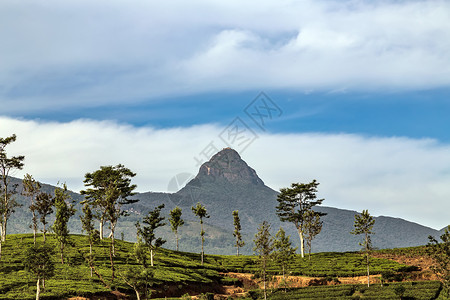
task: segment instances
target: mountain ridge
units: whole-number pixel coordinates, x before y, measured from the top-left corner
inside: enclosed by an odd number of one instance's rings
[[[275,212],[276,200],[278,193],[264,184],[255,170],[242,159],[238,152],[230,148],[225,148],[215,154],[211,159],[200,166],[198,174],[183,187],[174,193],[151,192],[139,193],[134,197],[140,201],[127,207],[131,215],[120,220],[116,230],[118,238],[122,232],[130,240],[134,240],[136,230],[133,224],[151,209],[160,204],[166,204],[163,212],[167,219],[170,210],[177,206],[181,207],[187,224],[180,229],[180,249],[184,251],[197,251],[196,244],[200,244],[199,227],[198,221],[191,211],[191,207],[200,201],[205,206],[211,217],[205,220],[206,242],[206,253],[231,254],[235,252],[234,246],[232,210],[238,210],[241,220],[242,230],[246,244],[240,253],[252,254],[252,240],[259,224],[264,220],[272,224],[272,234],[282,226],[290,236],[295,245],[299,244],[297,232],[292,224],[280,222]],[[360,238],[350,234],[357,211],[317,205],[316,210],[327,213],[323,218],[324,225],[322,231],[313,242],[313,252],[336,251],[358,251]],[[399,218],[383,216],[377,216],[375,220],[373,243],[376,248],[395,248],[427,244],[429,235],[437,237],[443,232],[423,225]],[[21,209],[14,215],[9,224],[9,233],[30,232],[29,226],[31,215],[27,209]],[[81,227],[79,219],[81,207],[78,203],[78,211],[68,224],[72,233],[81,233]],[[166,246],[173,249],[175,245],[173,234],[168,226],[164,226],[159,232],[167,242]],[[72,197],[79,203],[83,197],[77,193],[71,192]],[[28,207],[29,200],[19,195],[19,202]],[[42,185],[45,191],[52,193],[53,185]],[[21,184],[21,179],[14,179],[15,183]],[[49,217],[51,223],[54,217]]]

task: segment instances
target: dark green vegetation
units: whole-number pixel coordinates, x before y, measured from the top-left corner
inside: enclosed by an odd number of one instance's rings
[[[220,273],[233,272],[243,272],[256,273],[258,269],[256,256],[240,256],[206,255],[204,265],[201,267],[201,258],[199,254],[172,251],[161,248],[156,254],[153,282],[154,295],[166,296],[165,291],[169,291],[167,296],[180,296],[191,290],[193,286],[203,285],[213,287],[219,285],[236,283],[235,279],[225,277]],[[100,293],[106,293],[110,291],[95,274],[91,278],[89,266],[86,261],[89,253],[89,241],[87,236],[70,235],[69,240],[74,246],[67,246],[65,250],[65,265],[61,264],[57,250],[53,257],[55,268],[54,277],[46,279],[46,289],[40,292],[43,299],[51,297],[87,296]],[[20,234],[18,235],[8,235],[4,247],[4,256],[0,264],[0,299],[34,299],[36,290],[36,278],[32,273],[25,271],[24,258],[26,249],[33,244],[33,234]],[[364,258],[358,253],[320,253],[311,255],[311,262],[307,259],[302,260],[297,254],[291,269],[293,275],[321,276],[328,277],[365,275],[365,265],[361,262]],[[134,296],[134,292],[121,278],[121,274],[125,273],[129,268],[138,265],[133,254],[134,244],[116,239],[116,249],[115,266],[116,278],[110,287]],[[110,242],[108,238],[93,247],[95,269],[103,278],[105,282],[111,282],[111,271],[109,261],[109,252]],[[372,259],[371,273],[375,274],[390,270],[394,272],[401,271],[409,271],[415,268],[382,259]],[[267,274],[279,274],[279,267],[269,260],[267,267]],[[59,244],[54,235],[48,234],[46,244],[58,249]],[[37,238],[37,244],[41,244],[43,239],[40,234]],[[344,286],[338,288],[349,289]],[[151,254],[147,253],[148,260]]]
[[[289,275],[295,275],[315,277],[348,277],[361,276],[366,274],[365,258],[359,253],[355,252],[337,253],[335,252],[331,253],[319,253],[311,255],[311,260],[301,258],[300,255],[297,255],[290,266],[290,270]],[[219,265],[225,270],[230,272],[251,273],[257,273],[259,269],[256,263],[254,256],[230,256],[208,255],[204,262],[214,265]],[[413,266],[409,266],[397,263],[393,261],[384,259],[371,259],[371,274],[380,274],[384,271],[401,272],[409,272],[418,269]],[[268,261],[267,268],[267,273],[272,274],[280,274],[279,266],[272,261]]]
[[[385,299],[426,300],[437,299],[441,289],[441,284],[436,281],[428,281],[426,282],[393,283],[384,286],[374,285],[367,287],[367,285],[343,285],[316,287],[310,287],[290,289],[285,294],[282,289],[278,289],[268,296],[269,300],[319,299],[333,299],[337,300],[346,299],[370,299],[374,300]],[[259,299],[261,292],[254,291],[250,293],[250,299]],[[404,290],[400,298],[399,290]]]

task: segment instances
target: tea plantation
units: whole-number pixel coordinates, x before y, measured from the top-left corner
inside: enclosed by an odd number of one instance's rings
[[[65,249],[65,264],[61,264],[56,239],[48,234],[46,244],[54,246],[55,252],[53,259],[56,267],[55,276],[46,280],[46,287],[41,293],[41,299],[65,299],[76,296],[86,297],[108,295],[113,289],[134,298],[134,291],[123,281],[121,276],[125,271],[138,265],[133,254],[134,244],[126,241],[116,240],[116,254],[114,258],[116,279],[112,280],[109,251],[110,239],[105,239],[93,247],[95,269],[101,278],[95,274],[91,277],[86,258],[89,251],[88,237],[80,235],[70,235],[71,245]],[[196,294],[208,292],[207,287],[238,284],[237,279],[226,277],[226,272],[257,273],[257,259],[253,256],[238,256],[206,255],[205,264],[201,266],[199,254],[180,252],[160,248],[156,251],[153,282],[154,297],[179,296],[187,293]],[[36,278],[26,270],[24,265],[25,249],[33,244],[33,234],[8,235],[2,246],[2,256],[0,262],[0,299],[35,299],[36,287]],[[365,275],[366,271],[362,255],[356,253],[318,253],[304,259],[297,257],[288,271],[290,275],[299,275],[317,277],[347,277]],[[354,299],[358,297],[366,299],[401,299],[395,292],[396,283],[389,283],[389,286],[373,285],[369,288],[357,285],[341,285],[292,289],[287,291],[275,290],[269,295],[269,299]],[[400,283],[406,288],[402,299],[436,299],[441,288],[440,282],[418,282],[416,283]],[[386,271],[408,273],[416,268],[384,259],[371,259],[371,274],[379,274]],[[270,274],[275,275],[279,274],[279,268],[271,262],[268,269]],[[258,291],[247,293],[246,299],[256,299],[259,295]],[[39,236],[36,243],[43,243],[43,238]],[[107,282],[110,288],[106,287],[103,282]]]

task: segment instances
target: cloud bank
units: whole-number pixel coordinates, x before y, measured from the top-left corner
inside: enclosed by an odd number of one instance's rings
[[[290,89],[305,91],[318,90],[409,90],[448,87],[450,83],[450,3],[446,1],[288,1],[200,1],[149,1],[133,0],[126,3],[119,1],[21,1],[7,0],[0,3],[0,60],[0,99],[5,113],[22,109],[38,111],[79,106],[88,107],[130,101],[136,102],[181,95],[223,91]]]
[[[276,190],[293,182],[307,182],[316,178],[320,183],[320,196],[326,199],[323,205],[356,210],[368,209],[372,214],[399,217],[439,229],[448,224],[450,185],[450,146],[426,139],[384,138],[344,134],[317,134],[313,133],[291,134],[271,134],[259,133],[258,138],[241,153],[242,158],[254,169],[267,185]],[[0,117],[0,136],[5,137],[15,132],[19,139],[7,149],[9,155],[24,154],[26,158],[24,170],[16,173],[17,178],[29,173],[42,182],[52,184],[66,181],[70,189],[77,191],[83,188],[84,173],[96,170],[102,165],[113,165],[122,163],[138,174],[134,181],[138,186],[139,191],[167,191],[170,180],[180,173],[196,174],[199,169],[195,160],[211,141],[215,141],[224,129],[219,126],[212,124],[183,128],[157,129],[151,128],[139,128],[108,121],[78,120],[68,123],[53,123]]]

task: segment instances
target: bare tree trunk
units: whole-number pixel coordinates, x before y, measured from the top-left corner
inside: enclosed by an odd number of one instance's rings
[[[368,282],[367,283],[369,288],[370,286],[370,279],[369,262],[369,241],[368,234],[366,231],[365,235],[366,243],[366,250],[367,266],[367,278]]]
[[[100,240],[103,240],[103,230],[104,220],[102,216],[100,222],[99,226],[100,224],[99,230]]]
[[[153,250],[153,249],[150,249],[151,259],[151,264],[152,268],[154,266],[153,255],[154,257]]]
[[[45,223],[43,223],[43,241],[45,244],[46,240],[46,232]]]
[[[114,274],[115,269],[113,259],[112,253],[112,249],[110,246],[110,261],[112,274],[112,278],[111,281],[113,282],[115,277]]]
[[[264,294],[264,299],[267,300],[266,287],[266,275],[264,270],[263,275],[263,280],[264,286],[263,284]]]
[[[2,253],[2,243],[0,239],[0,259],[1,261]]]
[[[201,239],[201,265],[203,265],[204,261],[204,238],[203,223],[201,223],[201,230],[202,234]]]
[[[34,209],[32,213],[33,215],[33,237],[34,245],[36,245],[36,241],[37,227],[37,221],[35,212]]]
[[[2,242],[4,242],[6,241],[6,234],[7,222],[7,218],[6,211],[3,215],[2,230],[2,238],[1,236]]]
[[[61,263],[64,264],[63,253],[64,248],[64,244],[62,243],[60,243],[60,251],[61,259]]]
[[[93,277],[93,270],[92,263],[90,263],[90,276]],[[90,261],[92,261],[92,243],[90,243]]]
[[[301,248],[300,246],[301,250],[301,257],[304,258],[304,242],[303,233],[302,231],[299,227],[297,228],[300,240]]]
[[[237,256],[239,256],[239,246],[237,246]]]
[[[139,292],[135,287],[134,289],[136,294],[137,300],[140,300],[140,296]]]
[[[112,250],[112,254],[115,258],[115,242],[114,233],[114,229],[111,229],[111,236]],[[112,226],[111,226],[112,228],[114,227]]]
[[[367,278],[368,282],[367,280],[368,287],[370,287],[370,278],[369,263],[369,255],[367,252]]]
[[[36,300],[39,300],[40,298],[40,278],[38,277],[37,283],[36,288],[37,286],[36,296]]]
[[[178,229],[176,232],[176,251],[179,251],[179,244]]]

